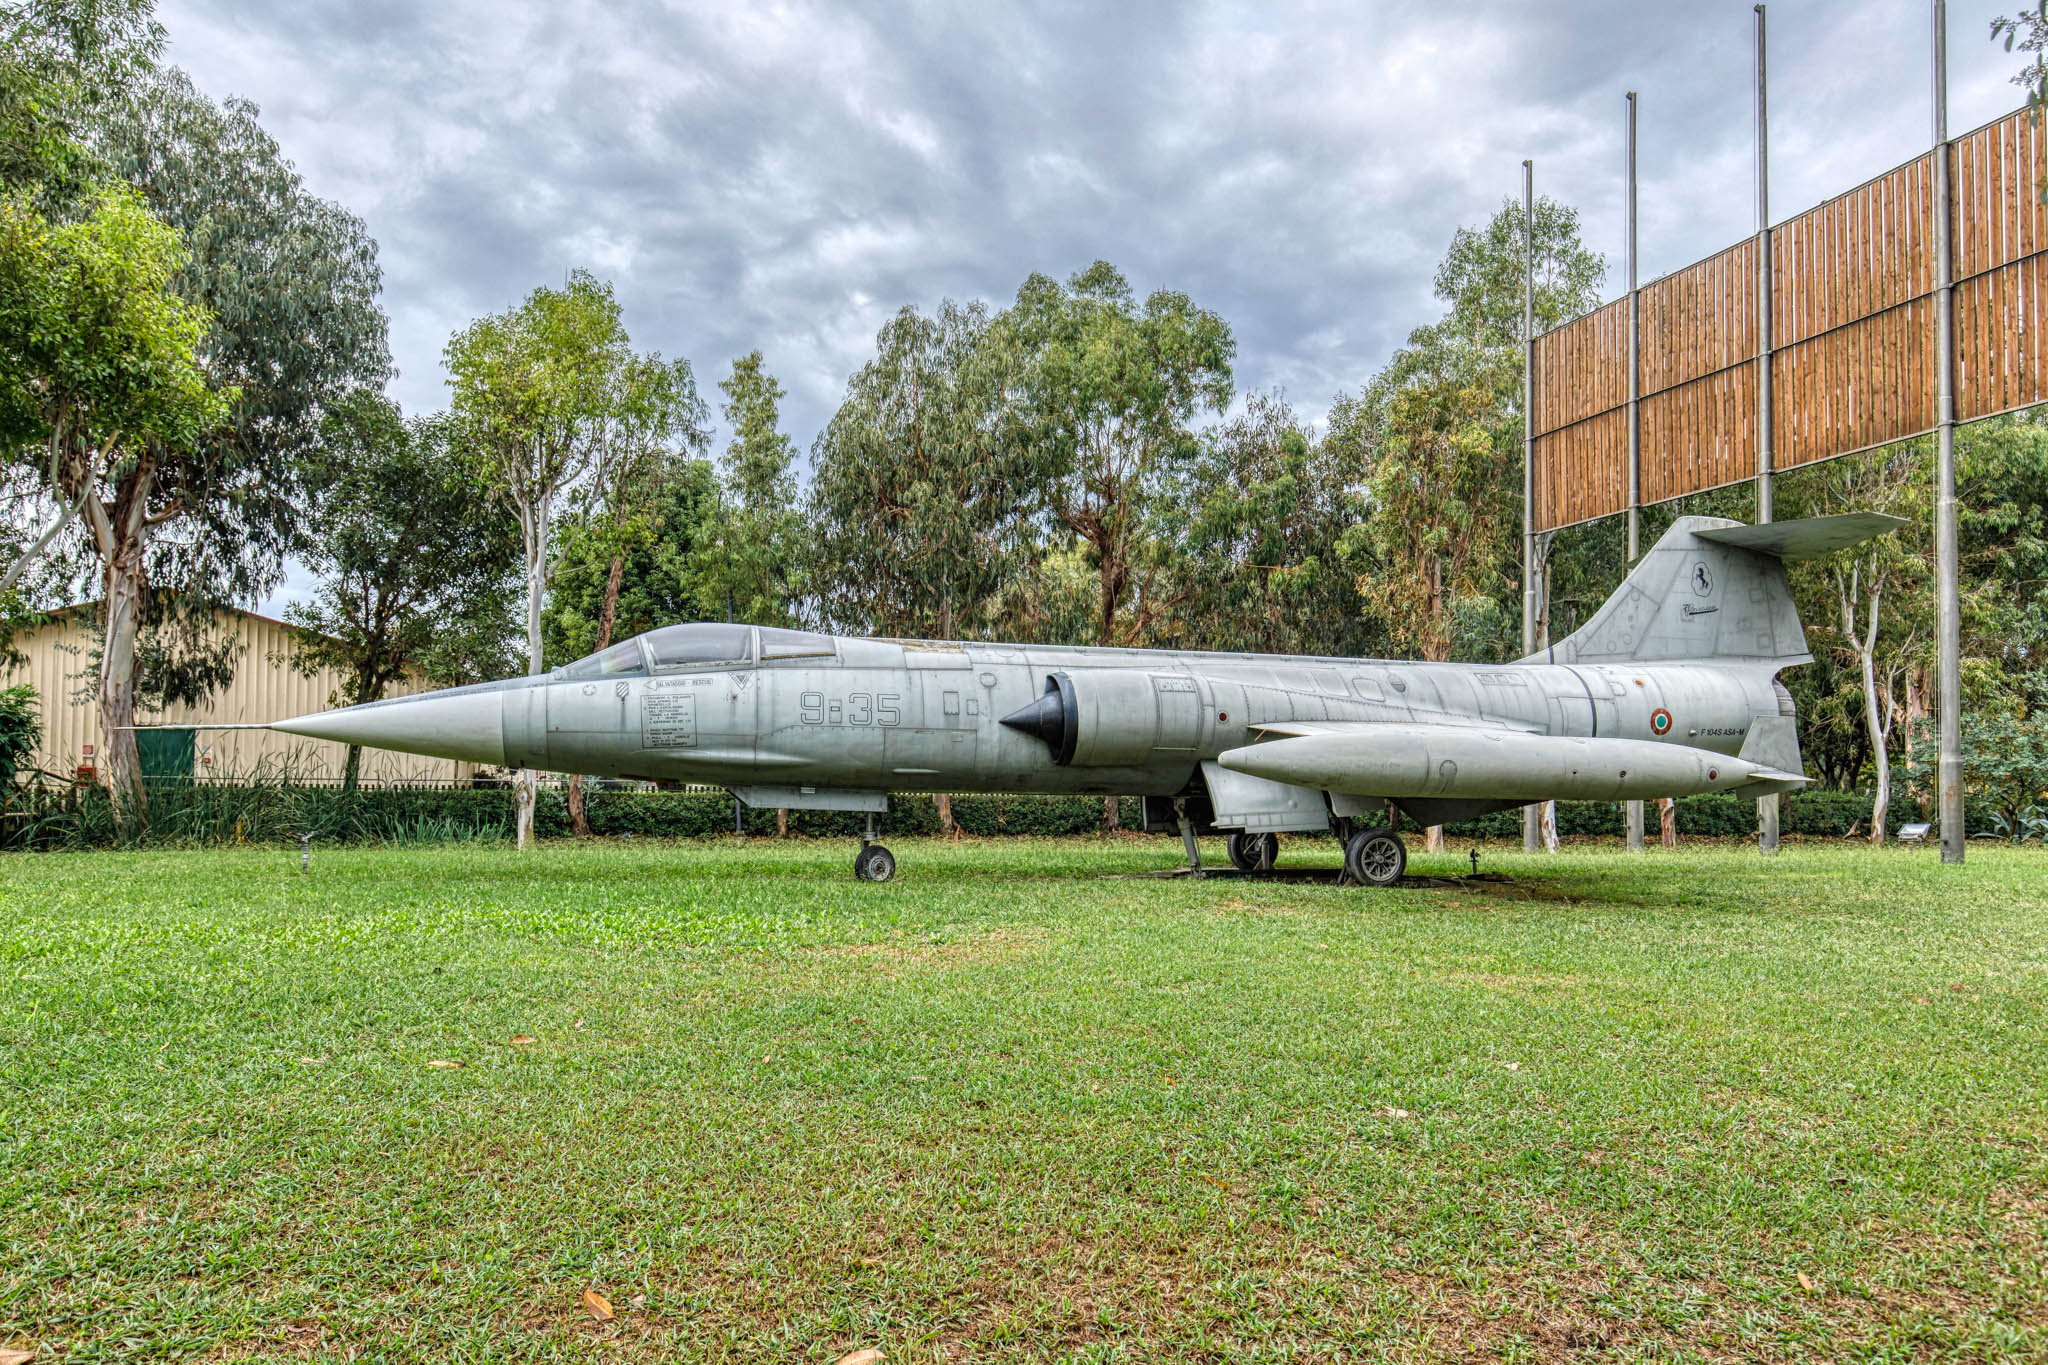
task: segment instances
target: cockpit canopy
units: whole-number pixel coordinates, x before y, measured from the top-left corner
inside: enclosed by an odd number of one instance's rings
[[[629,676],[693,671],[717,667],[748,666],[756,661],[757,638],[759,660],[834,656],[835,648],[831,636],[781,628],[719,623],[689,623],[660,628],[629,639],[557,670],[557,676],[567,679]]]

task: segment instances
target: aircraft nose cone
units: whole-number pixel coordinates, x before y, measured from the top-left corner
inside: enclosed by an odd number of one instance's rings
[[[507,688],[526,685],[524,679],[505,683],[490,683],[388,699],[272,723],[270,729],[311,738],[493,765],[504,763],[503,696]]]

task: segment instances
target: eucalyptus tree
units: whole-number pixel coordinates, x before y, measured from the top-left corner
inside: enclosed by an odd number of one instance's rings
[[[354,388],[379,385],[389,371],[375,247],[359,219],[310,194],[246,101],[213,104],[176,70],[153,71],[95,130],[95,151],[110,173],[133,186],[150,214],[177,233],[185,248],[169,287],[207,321],[196,350],[207,389],[228,401],[205,421],[125,441],[99,465],[74,460],[58,494],[80,499],[104,587],[97,689],[107,774],[119,808],[140,809],[143,796],[133,734],[139,672],[138,634],[153,603],[254,597],[275,582],[301,522],[296,507],[300,463],[315,443],[321,411]],[[221,682],[219,652],[203,647],[183,658],[166,655],[150,661],[172,696]]]
[[[424,671],[452,629],[483,614],[506,620],[503,608],[520,549],[508,523],[488,515],[488,492],[452,448],[446,417],[406,418],[393,401],[367,390],[343,399],[325,416],[306,479],[309,519],[319,527],[300,551],[318,581],[311,598],[287,606],[285,615],[295,628],[292,664],[309,676],[331,666],[344,680],[329,705],[353,705],[377,700],[411,672]],[[344,788],[356,787],[361,747],[350,745],[344,769]]]
[[[152,68],[164,38],[146,0],[8,0],[0,5],[0,192],[8,201],[10,250],[19,252],[30,245],[19,233],[37,219],[50,228],[98,218],[104,240],[109,209],[101,164],[90,139],[92,118],[131,81]],[[21,607],[32,570],[40,580],[69,579],[63,555],[82,509],[80,501],[53,496],[57,483],[39,424],[30,421],[30,430],[0,433],[0,498],[6,505],[4,528],[0,526],[0,618]],[[18,394],[46,386],[48,354],[35,354],[50,337],[0,340],[0,386]],[[16,259],[7,267],[18,288],[37,265],[32,259]],[[131,382],[109,371],[93,385],[101,390]],[[98,317],[81,317],[79,334],[98,330]],[[90,286],[81,278],[70,284],[81,292]]]
[[[1361,391],[1337,400],[1327,440],[1351,468],[1351,476],[1366,492],[1367,514],[1341,543],[1362,602],[1383,622],[1391,646],[1434,659],[1501,660],[1519,653],[1519,621],[1498,604],[1519,581],[1519,509],[1524,420],[1519,396],[1525,359],[1519,327],[1526,256],[1521,205],[1507,200],[1482,227],[1457,230],[1433,281],[1447,311],[1435,322],[1419,328]],[[1605,260],[1583,247],[1577,212],[1548,198],[1534,205],[1533,314],[1538,330],[1552,327],[1592,306],[1605,273]],[[1430,830],[1429,847],[1440,846],[1441,831]]]
[[[875,355],[850,379],[845,397],[814,448],[811,501],[819,596],[825,617],[837,627],[871,633],[946,638],[986,635],[1005,592],[1030,568],[1035,539],[1032,523],[1034,474],[1011,399],[1021,360],[1010,333],[978,302],[963,307],[946,300],[930,318],[907,306],[879,330]]]
[[[144,210],[131,189],[103,190],[88,216],[69,224],[52,224],[19,196],[0,203],[0,331],[9,359],[0,389],[0,438],[27,460],[21,473],[38,480],[43,501],[61,510],[16,556],[0,586],[11,587],[75,516],[82,516],[102,566],[104,639],[100,653],[98,696],[107,776],[124,820],[142,797],[133,732],[137,665],[136,639],[145,607],[147,546],[150,536],[183,509],[151,498],[152,477],[168,452],[190,451],[221,423],[235,394],[209,383],[201,351],[213,320],[204,306],[178,297],[172,282],[186,260],[175,233]]]
[[[709,442],[708,413],[687,360],[668,361],[625,351],[608,379],[608,396],[596,426],[594,470],[557,532],[552,572],[556,584],[543,615],[547,644],[575,656],[600,651],[611,644],[629,562],[662,578],[669,596],[697,597],[688,567],[706,511],[690,496],[710,472],[700,455]],[[569,777],[566,805],[573,831],[588,834],[581,774]],[[565,575],[585,587],[580,570],[595,562],[605,566],[593,603],[586,592],[562,601]],[[661,590],[643,582],[634,583],[636,598]]]
[[[7,0],[0,4],[0,187],[32,190],[46,198],[60,201],[91,190],[103,177],[91,132],[107,106],[153,69],[165,38],[149,0]]]
[[[1202,435],[1198,457],[1179,478],[1179,492],[1168,501],[1158,536],[1172,546],[1179,599],[1160,635],[1174,647],[1361,656],[1383,647],[1382,635],[1339,551],[1344,536],[1363,515],[1363,500],[1350,482],[1350,468],[1281,397],[1254,393],[1242,411]]]
[[[608,551],[607,571],[598,606],[594,636],[585,652],[599,651],[611,643],[630,543],[658,533],[691,534],[697,529],[674,524],[668,516],[676,510],[668,494],[702,467],[702,455],[710,443],[709,410],[698,392],[692,368],[685,358],[670,363],[657,354],[643,356],[625,352],[608,380],[608,397],[596,426],[594,470],[576,512],[587,548]]]
[[[805,531],[794,469],[796,447],[780,429],[779,402],[787,393],[766,369],[761,351],[738,358],[719,387],[726,397],[722,412],[731,434],[720,462],[721,504],[716,517],[716,536],[706,540],[701,568],[710,593],[733,619],[772,625],[798,625],[805,611],[807,593],[800,542]]]
[[[185,256],[176,234],[148,213],[133,190],[117,186],[100,190],[82,217],[54,223],[21,194],[0,200],[0,347],[7,359],[0,373],[0,445],[18,454],[18,468],[39,501],[52,508],[0,572],[0,595],[7,592],[90,503],[90,495],[121,461],[148,444],[190,442],[224,415],[228,399],[209,385],[198,350],[212,322],[204,306],[181,299],[171,286]],[[108,516],[103,506],[92,520],[96,537]]]
[[[590,475],[600,456],[605,425],[614,397],[614,377],[630,356],[619,307],[609,284],[576,270],[562,288],[538,287],[516,309],[479,319],[451,337],[444,353],[453,391],[452,410],[464,451],[480,475],[515,513],[523,544],[528,673],[544,672],[543,610],[546,599],[550,520],[558,501]],[[531,845],[537,774],[526,769],[517,783],[517,840],[521,848]]]
[[[1157,613],[1146,534],[1148,515],[1166,485],[1169,470],[1192,459],[1197,445],[1193,424],[1204,413],[1223,411],[1231,402],[1234,341],[1226,321],[1177,291],[1157,290],[1140,305],[1126,279],[1107,262],[1098,261],[1063,284],[1036,273],[1024,283],[1005,319],[1024,357],[1015,385],[1023,433],[1054,522],[1083,543],[1096,571],[1095,643],[1106,645],[1139,643]]]
[[[947,299],[930,319],[906,306],[877,334],[877,355],[851,378],[845,398],[814,449],[812,501],[818,585],[825,616],[844,627],[877,634],[943,638],[986,637],[1008,590],[1033,566],[1031,447],[1021,441],[1010,392],[1021,368],[1013,336],[978,302],[962,307]],[[956,834],[948,795],[936,796],[942,830]]]

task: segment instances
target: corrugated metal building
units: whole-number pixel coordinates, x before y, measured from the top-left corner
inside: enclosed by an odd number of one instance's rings
[[[89,674],[99,642],[89,605],[66,608],[11,643],[28,661],[0,672],[0,686],[31,685],[39,696],[44,744],[38,765],[51,775],[70,776],[94,767],[100,740],[98,714]],[[214,629],[230,638],[236,659],[233,683],[197,707],[176,707],[136,717],[140,725],[265,722],[327,709],[337,696],[343,677],[330,668],[308,676],[290,665],[292,630],[283,622],[248,611],[225,609],[217,611]],[[267,731],[177,730],[144,737],[144,771],[152,777],[192,776],[205,781],[288,775],[308,781],[338,780],[343,772],[346,746]],[[366,748],[359,773],[363,783],[464,780],[475,765]],[[393,686],[390,696],[423,690],[417,682]]]

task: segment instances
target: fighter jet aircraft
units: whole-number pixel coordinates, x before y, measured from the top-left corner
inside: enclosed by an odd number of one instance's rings
[[[1804,784],[1792,699],[1776,674],[1810,659],[1781,561],[1844,549],[1905,523],[1870,513],[1750,526],[1705,516],[1678,519],[1585,626],[1538,655],[1502,665],[846,637],[742,624],[687,623],[656,629],[544,674],[369,703],[271,723],[285,733],[493,765],[722,786],[750,806],[867,812],[855,876],[887,882],[896,864],[876,832],[892,792],[1098,793],[1142,796],[1147,828],[1178,829],[1199,872],[1198,833],[1227,831],[1230,861],[1247,870],[1271,867],[1280,832],[1335,832],[1350,881],[1378,887],[1398,882],[1407,865],[1396,817],[1424,827],[1553,798],[1624,800],[1720,791],[1769,794]]]

